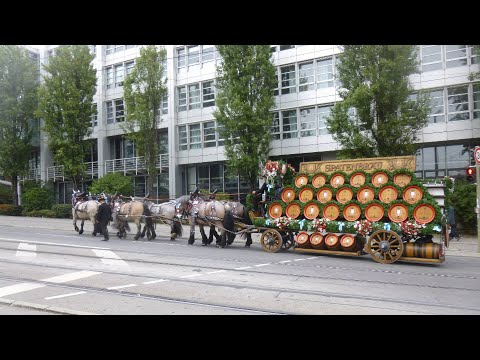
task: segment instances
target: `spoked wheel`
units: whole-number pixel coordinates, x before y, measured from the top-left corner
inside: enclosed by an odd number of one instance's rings
[[[276,230],[272,229],[269,229],[264,231],[260,239],[261,244],[263,249],[268,252],[275,252],[279,251],[282,246],[283,242],[281,234]]]
[[[285,234],[283,238],[282,250],[287,250],[291,248],[295,243],[294,237],[293,233],[289,232]]]
[[[398,234],[392,231],[382,230],[378,230],[371,235],[367,243],[366,249],[371,256],[374,260],[380,263],[385,263],[389,264],[394,262],[400,258],[403,252],[403,243],[401,239]]]

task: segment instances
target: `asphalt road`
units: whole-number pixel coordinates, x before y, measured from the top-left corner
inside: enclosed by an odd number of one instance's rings
[[[91,235],[92,225],[86,222],[83,236],[76,233],[70,220],[8,217],[0,215],[0,313],[17,313],[68,314],[91,314],[122,315],[126,314],[185,315],[424,315],[439,314],[464,315],[480,314],[480,257],[447,256],[445,263],[435,264],[397,262],[393,264],[379,264],[367,256],[353,258],[299,253],[292,250],[270,253],[265,252],[258,242],[258,235],[251,248],[243,248],[243,239],[236,239],[232,246],[223,249],[212,246],[202,247],[198,236],[194,245],[187,245],[187,226],[183,237],[174,241],[165,236],[168,230],[158,231],[161,235],[152,241],[134,241],[131,233],[126,239],[118,239],[112,234],[109,241],[105,242]]]

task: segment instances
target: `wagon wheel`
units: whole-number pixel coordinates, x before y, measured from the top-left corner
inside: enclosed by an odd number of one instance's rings
[[[382,263],[392,263],[399,259],[403,252],[403,243],[401,239],[398,234],[392,231],[382,230],[378,230],[372,234],[368,240],[366,248],[367,251],[375,261]]]
[[[295,243],[294,237],[293,233],[290,232],[289,231],[283,239],[282,250],[287,250],[291,248]]]
[[[283,242],[281,234],[276,230],[272,229],[266,229],[268,230],[264,231],[260,239],[261,244],[263,249],[268,252],[275,252],[279,251],[282,246]]]

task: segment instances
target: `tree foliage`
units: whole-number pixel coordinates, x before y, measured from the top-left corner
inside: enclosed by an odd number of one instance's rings
[[[39,108],[37,113],[45,122],[44,129],[48,136],[48,144],[57,165],[63,165],[65,175],[72,179],[74,188],[78,188],[78,184],[85,172],[84,158],[89,145],[85,140],[92,132],[91,124],[92,116],[96,111],[93,100],[96,90],[96,71],[93,67],[92,61],[94,57],[90,52],[87,45],[69,45],[59,47],[55,56],[50,58],[48,64],[43,66],[47,73],[39,90]]]
[[[460,178],[456,179],[453,192],[450,196],[450,201],[455,211],[455,219],[457,223],[459,223],[464,230],[474,233],[476,224],[476,216],[474,209],[476,206],[476,185],[468,183],[466,179]]]
[[[469,80],[472,81],[477,80],[475,79],[480,79],[480,71],[476,71],[478,72],[471,72],[468,77]],[[473,51],[474,54],[480,57],[480,45],[472,45]]]
[[[273,118],[270,111],[275,104],[274,90],[277,86],[276,69],[272,61],[272,57],[269,45],[219,45],[217,48],[222,58],[221,62],[217,67],[217,84],[216,109],[213,114],[220,128],[218,132],[224,140],[227,170],[236,175],[241,175],[246,179],[253,190],[260,171],[261,164],[266,162],[270,149],[271,129]]]
[[[132,178],[128,176],[125,176],[119,173],[107,173],[106,175],[100,178],[93,181],[91,186],[88,189],[89,192],[93,194],[99,194],[103,192],[110,194],[115,194],[115,193],[126,196],[129,196],[133,195],[133,187]]]
[[[14,204],[18,205],[17,182],[17,176],[26,174],[28,167],[28,160],[31,154],[32,147],[31,143],[34,126],[34,113],[37,107],[37,89],[38,69],[36,65],[28,56],[27,50],[15,45],[0,45],[0,173],[11,178]]]
[[[327,127],[333,138],[340,144],[341,148],[338,153],[338,158],[362,158],[367,157],[413,155],[417,147],[415,143],[418,139],[418,133],[427,123],[427,117],[430,110],[429,98],[421,93],[417,94],[416,99],[412,99],[413,88],[408,77],[418,71],[417,48],[413,45],[345,45],[343,49],[343,53],[339,55],[340,61],[337,65],[340,84],[338,92],[343,101],[337,103],[332,109],[331,113],[326,119]]]
[[[158,49],[155,45],[150,45],[140,49],[140,56],[136,60],[136,64],[131,74],[128,75],[124,84],[124,97],[126,105],[126,116],[125,123],[120,126],[127,132],[126,137],[134,141],[139,156],[144,156],[148,174],[148,179],[147,188],[149,193],[153,193],[153,185],[158,173],[157,164],[159,153],[159,137],[158,126],[161,120],[161,100],[167,97],[168,90],[166,85],[167,79],[164,75],[165,74],[164,63],[166,60],[166,51],[163,47]]]

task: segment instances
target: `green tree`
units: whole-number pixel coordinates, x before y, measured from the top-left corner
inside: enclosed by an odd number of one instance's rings
[[[34,113],[37,107],[37,89],[38,69],[36,65],[29,57],[26,49],[13,45],[0,45],[0,173],[11,178],[14,204],[18,206],[17,177],[26,174],[28,167],[28,160],[30,156],[32,147],[31,142],[34,117]]]
[[[276,69],[272,61],[272,56],[269,45],[219,45],[217,48],[222,58],[221,62],[217,67],[217,86],[216,109],[213,114],[219,126],[218,132],[224,140],[227,170],[232,175],[242,175],[248,182],[252,190],[255,186],[261,164],[266,162],[271,146],[271,129],[273,117],[270,111],[275,104],[274,90],[277,86]]]
[[[342,147],[338,152],[338,158],[362,158],[367,157],[413,155],[418,147],[414,142],[418,139],[417,134],[427,123],[427,117],[430,110],[429,99],[426,95],[421,93],[417,94],[416,99],[412,99],[413,89],[408,76],[418,72],[417,47],[413,45],[345,45],[342,53],[339,57],[340,61],[337,65],[340,84],[338,92],[343,101],[336,103],[326,121],[327,127],[332,136]]]
[[[134,142],[139,156],[144,156],[146,166],[148,174],[147,183],[148,193],[153,193],[153,185],[156,180],[158,172],[157,164],[159,157],[159,135],[158,126],[161,120],[161,101],[166,98],[168,92],[166,84],[167,80],[164,76],[165,70],[163,65],[166,60],[166,51],[163,47],[158,48],[154,45],[150,45],[140,49],[140,56],[136,60],[136,64],[131,73],[127,77],[124,84],[124,97],[126,105],[126,115],[125,122],[121,126],[127,133],[125,136]]]
[[[100,178],[93,181],[91,186],[88,189],[89,192],[93,194],[99,194],[103,192],[110,195],[116,193],[120,195],[128,196],[133,195],[133,186],[132,182],[131,177],[125,176],[119,173],[107,173],[106,175]]]
[[[465,178],[460,178],[455,181],[453,193],[450,196],[450,202],[455,211],[455,219],[457,223],[459,223],[464,231],[471,233],[475,233],[476,223],[476,215],[474,211],[476,204],[476,185],[468,183]]]
[[[93,56],[86,45],[69,45],[59,47],[55,56],[51,57],[48,64],[43,66],[48,74],[44,77],[44,81],[39,90],[39,108],[37,113],[45,122],[44,129],[48,136],[48,144],[57,165],[64,165],[64,174],[73,181],[74,189],[78,189],[79,182],[85,173],[85,155],[89,145],[85,140],[92,133],[91,122],[92,115],[97,112],[93,102],[93,97],[96,91],[96,72],[92,64]]]
[[[475,79],[480,79],[480,71],[476,72],[471,72],[468,77],[469,80],[472,81],[477,80]],[[480,45],[472,45],[473,51],[474,54],[480,57]],[[477,62],[478,64],[478,59]]]

